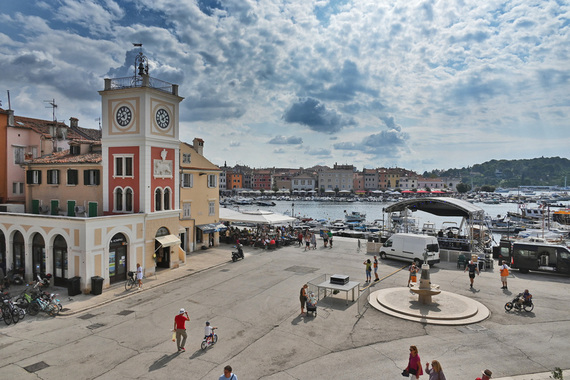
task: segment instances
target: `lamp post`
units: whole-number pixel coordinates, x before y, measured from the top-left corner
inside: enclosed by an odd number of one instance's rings
[[[292,217],[294,217],[294,203],[292,203]]]

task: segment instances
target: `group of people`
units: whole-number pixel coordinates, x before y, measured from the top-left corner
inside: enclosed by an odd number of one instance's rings
[[[470,287],[472,289],[474,284],[475,274],[480,275],[480,270],[478,264],[474,260],[470,260],[465,267],[464,272],[469,271]],[[499,269],[501,282],[502,284],[501,289],[508,290],[507,282],[510,268],[507,264],[505,260],[503,260],[501,265]]]
[[[304,240],[305,246],[304,250],[306,251],[312,249],[316,250],[317,246],[317,242],[315,233],[310,233],[312,232],[307,231],[303,234],[304,233],[300,231],[298,234],[297,238],[299,246],[301,246]]]
[[[374,282],[378,282],[379,281],[378,272],[378,261],[377,256],[374,256],[373,262],[369,259],[367,259],[363,264],[365,265],[366,277],[366,281],[364,282],[370,282],[372,281],[371,277],[372,269],[373,267],[374,271],[375,278]]]
[[[417,346],[413,345],[410,348],[408,364],[402,373],[402,375],[411,379],[419,379],[424,373]],[[441,365],[437,360],[432,360],[430,369],[430,361],[426,362],[425,367],[425,373],[429,375],[429,380],[446,380],[446,378]],[[492,379],[492,373],[488,368],[482,371],[481,377],[476,378],[475,380],[488,380]]]
[[[186,330],[185,323],[190,320],[188,313],[183,307],[179,311],[178,315],[175,316],[174,321],[174,326],[175,338],[178,352],[185,352],[185,345],[187,338],[187,334]],[[231,371],[233,371],[231,366],[228,365],[224,367],[224,374],[219,377],[219,380],[227,379],[234,380],[238,380],[237,376]],[[217,327],[211,326],[210,322],[207,321],[204,329],[205,333],[204,339],[213,339],[213,330]]]

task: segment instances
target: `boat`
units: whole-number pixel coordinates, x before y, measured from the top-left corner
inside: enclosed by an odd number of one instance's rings
[[[256,200],[256,204],[260,206],[275,206],[276,204],[275,202],[271,201],[262,200],[258,200],[257,202]]]
[[[353,211],[349,214],[345,212],[345,222],[364,222],[366,218],[366,214],[365,214],[358,212]]]

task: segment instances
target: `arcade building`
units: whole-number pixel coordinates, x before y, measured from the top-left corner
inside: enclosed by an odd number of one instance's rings
[[[218,180],[220,169],[203,157],[203,140],[194,138],[193,145],[179,142],[179,105],[183,98],[178,95],[178,86],[150,77],[148,73],[148,61],[140,52],[135,62],[135,76],[105,80],[103,90],[99,92],[102,103],[102,133],[100,141],[77,140],[70,142],[70,149],[41,157],[28,159],[22,165],[25,169],[25,212],[0,212],[0,263],[5,271],[11,267],[23,273],[26,281],[31,281],[36,273],[52,273],[55,285],[65,286],[69,278],[80,277],[81,290],[85,293],[91,292],[91,277],[102,276],[104,287],[126,280],[126,274],[140,263],[146,276],[185,264],[189,253],[195,249],[219,244],[219,201]]]

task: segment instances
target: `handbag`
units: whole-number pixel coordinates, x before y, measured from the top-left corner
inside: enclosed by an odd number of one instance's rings
[[[409,375],[409,374],[408,370],[404,369],[402,372],[402,376],[404,377],[408,377]]]

